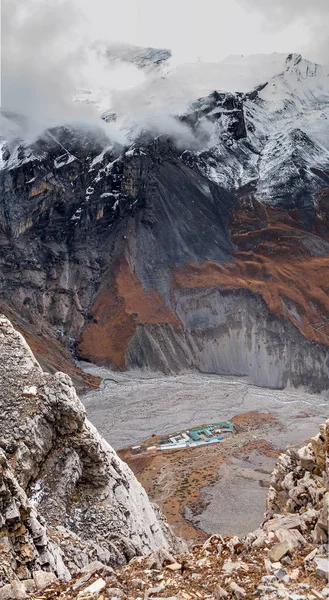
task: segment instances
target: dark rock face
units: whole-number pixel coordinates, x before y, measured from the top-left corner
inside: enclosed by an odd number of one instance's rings
[[[267,108],[260,95],[264,86],[248,95],[215,93],[192,104],[190,112],[181,119],[191,130],[199,144],[204,137],[202,150],[178,150],[170,140],[143,135],[128,150],[109,145],[102,133],[64,128],[52,130],[30,147],[19,146],[3,148],[3,168],[0,174],[0,267],[2,307],[22,330],[38,332],[33,348],[48,369],[61,368],[45,347],[71,350],[83,358],[122,369],[129,367],[160,369],[169,372],[194,369],[247,376],[253,381],[268,386],[307,385],[311,389],[326,389],[328,376],[326,363],[328,292],[323,273],[328,261],[329,235],[326,206],[328,172],[321,148],[299,129],[276,134],[266,145],[258,122]],[[304,283],[299,294],[296,284],[298,277]],[[246,302],[245,289],[253,296]],[[230,300],[221,293],[231,291]],[[295,340],[296,350],[291,347],[291,339]],[[247,184],[241,175],[247,171]]]
[[[141,212],[130,218],[130,222],[134,225],[136,240],[136,251],[130,253],[130,260],[134,260],[134,266],[137,275],[148,288],[155,284],[164,294],[166,290],[162,284],[171,267],[178,267],[190,262],[197,262],[201,258],[223,262],[232,255],[232,246],[228,227],[235,201],[234,196],[187,168],[177,160],[173,161],[163,161],[150,175],[148,187],[145,191],[145,203]]]
[[[120,159],[113,166],[113,172],[109,178],[102,166],[116,160],[114,155],[105,153],[96,173],[92,169],[92,159],[102,152],[103,144],[87,135],[70,132],[68,139],[64,130],[55,133],[60,144],[65,141],[67,152],[63,154],[63,148],[53,141],[40,140],[31,150],[34,158],[13,167],[9,166],[2,172],[1,185],[1,249],[2,297],[18,314],[39,327],[50,324],[57,332],[58,337],[65,337],[66,341],[77,335],[84,323],[95,289],[105,262],[104,257],[112,252],[113,236],[109,235],[111,227],[120,231],[122,218],[133,210],[134,196],[125,196],[125,201],[115,207],[117,190],[123,177],[123,165]],[[93,182],[97,173],[100,181]],[[24,154],[31,151],[23,149]]]
[[[201,99],[191,105],[191,112],[180,119],[191,126],[196,133],[205,119],[213,123],[216,122],[220,123],[226,131],[227,137],[231,137],[236,140],[242,139],[247,137],[246,123],[244,113],[243,94],[234,94],[220,93],[215,91],[206,98]]]
[[[200,256],[221,261],[232,254],[228,223],[235,200],[232,195],[189,169],[180,161],[174,148],[169,142],[158,140],[124,155],[115,155],[113,151],[102,152],[103,147],[99,141],[79,132],[60,130],[51,134],[59,143],[41,140],[31,149],[19,149],[20,162],[13,165],[8,158],[8,168],[3,171],[1,183],[1,269],[3,274],[2,299],[18,314],[41,329],[51,325],[66,343],[77,336],[88,319],[88,313],[103,276],[126,249],[139,277],[147,287],[162,282],[171,266],[197,261]],[[128,243],[129,238],[135,238],[135,247]],[[203,225],[199,226],[199,214],[203,215]],[[169,282],[165,287],[169,294]],[[67,150],[63,155],[64,142]]]

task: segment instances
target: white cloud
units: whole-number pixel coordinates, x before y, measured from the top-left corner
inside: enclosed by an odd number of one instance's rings
[[[321,62],[328,62],[329,38],[329,0],[276,0],[272,1],[262,0],[239,0],[240,4],[248,7],[257,18],[261,18],[261,25],[267,34],[278,37],[283,29],[288,27],[298,29],[302,32],[303,27],[305,34],[303,35],[292,36],[291,40],[292,52],[298,51],[306,55],[309,59]]]
[[[249,54],[273,52],[298,52],[312,48],[313,55],[323,54],[327,43],[327,29],[325,17],[328,13],[327,0],[285,0],[165,0],[45,0],[3,0],[3,37],[2,42],[3,68],[2,107],[25,116],[25,137],[33,137],[46,127],[70,121],[83,122],[93,127],[100,124],[99,115],[91,103],[77,105],[72,99],[77,87],[101,89],[101,107],[124,111],[132,120],[137,117],[142,127],[150,127],[155,131],[176,131],[179,136],[188,135],[182,126],[171,120],[170,112],[196,96],[205,94],[215,88],[226,89],[245,89],[252,86],[253,79],[247,71],[249,63],[245,63],[240,72],[240,81],[231,81],[229,65],[217,67],[216,62],[231,54]],[[91,45],[102,40],[106,43],[123,42],[137,45],[170,48],[174,55],[173,64],[178,65],[167,80],[144,74],[134,66],[115,60],[110,64],[89,50]],[[116,135],[115,126],[111,125],[111,136]],[[197,60],[195,66],[186,64]],[[205,61],[214,63],[206,66]]]
[[[205,0],[131,0],[111,1],[101,0],[80,0],[80,5],[90,24],[90,32],[108,39],[146,46],[165,47],[172,49],[178,63],[199,59],[206,61],[218,60],[230,54],[248,54],[270,52],[293,52],[298,50],[307,35],[305,24],[296,22],[281,22],[280,28],[270,31],[264,25],[262,4],[275,4],[275,0]]]

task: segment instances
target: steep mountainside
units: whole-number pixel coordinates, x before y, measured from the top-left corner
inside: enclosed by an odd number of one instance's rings
[[[114,451],[85,418],[85,412],[69,377],[61,372],[51,375],[43,372],[25,341],[6,318],[0,317],[0,408],[0,580],[2,584],[15,578],[30,580],[33,571],[45,571],[56,574],[60,579],[69,580],[76,571],[95,560],[101,560],[104,565],[115,566],[124,564],[136,555],[146,554],[160,546],[165,548],[178,544],[157,507],[151,504],[145,492],[125,463],[120,460]]]
[[[329,79],[326,69],[294,55],[287,56],[282,71],[251,92],[235,93],[213,92],[207,97],[193,101],[172,120],[189,143],[142,132],[125,148],[110,144],[104,133],[65,127],[53,129],[29,146],[21,142],[3,143],[0,179],[0,264],[2,309],[26,335],[41,363],[48,369],[69,368],[77,383],[84,385],[70,361],[70,348],[81,358],[120,368],[146,368],[168,372],[194,370],[246,376],[254,383],[272,387],[303,385],[316,392],[329,388],[328,338],[329,334],[328,267],[329,259],[329,133],[327,122],[329,111]],[[115,118],[127,128],[127,123],[119,113]]]

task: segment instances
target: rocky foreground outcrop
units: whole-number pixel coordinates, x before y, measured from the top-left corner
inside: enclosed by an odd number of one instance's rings
[[[68,376],[62,373],[51,375],[43,372],[25,341],[6,318],[0,317],[0,586],[17,579],[18,593],[21,586],[18,581],[28,581],[27,588],[32,590],[36,579],[45,580],[45,572],[49,574],[48,582],[55,578],[66,581],[70,580],[73,574],[93,561],[100,560],[106,567],[123,565],[136,556],[146,554],[159,547],[168,548],[177,544],[159,510],[151,504],[144,490],[126,465],[86,419],[84,409]],[[13,591],[7,597],[3,587],[0,591],[0,598],[15,597]]]
[[[307,446],[297,450],[293,449],[280,456],[272,476],[268,497],[265,521],[259,529],[243,538],[213,536],[203,545],[198,544],[191,548],[189,553],[178,554],[163,548],[152,552],[149,556],[135,558],[127,565],[115,571],[98,560],[83,568],[68,582],[55,581],[53,574],[36,572],[31,581],[15,582],[0,589],[0,599],[19,598],[78,600],[141,600],[166,598],[172,600],[197,600],[244,599],[259,598],[263,600],[315,600],[329,597],[328,522],[329,419]]]
[[[85,418],[84,410],[68,377],[61,373],[51,375],[43,373],[27,344],[6,318],[0,320],[1,435],[0,464],[0,600],[15,598],[99,600],[165,598],[179,600],[259,597],[263,600],[311,600],[328,597],[328,528],[329,420],[321,426],[319,433],[303,448],[293,448],[280,456],[271,478],[264,523],[259,529],[243,538],[213,536],[203,545],[197,545],[184,555],[157,509],[150,504],[145,493],[128,468]]]

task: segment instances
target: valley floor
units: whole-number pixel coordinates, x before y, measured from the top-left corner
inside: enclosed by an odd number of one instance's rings
[[[89,418],[107,440],[116,450],[123,449],[120,454],[129,464],[147,491],[151,499],[159,504],[177,534],[189,539],[199,540],[211,533],[243,535],[259,525],[263,518],[268,482],[278,454],[288,446],[301,443],[317,433],[318,423],[328,417],[329,401],[325,397],[307,394],[300,390],[272,390],[256,387],[241,379],[214,375],[192,374],[175,376],[147,375],[135,372],[119,373],[84,364],[85,370],[104,379],[101,388],[90,392],[83,399]],[[154,436],[162,436],[205,423],[214,423],[223,420],[233,420],[235,427],[234,437],[226,436],[222,443],[196,448],[159,453],[143,457],[131,455],[130,447]]]

